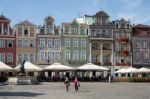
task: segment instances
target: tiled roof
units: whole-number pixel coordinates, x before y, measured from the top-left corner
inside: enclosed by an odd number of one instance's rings
[[[0,20],[4,20],[9,21],[11,20],[9,19],[5,16],[4,15],[0,15]]]
[[[148,25],[140,24],[136,24],[138,25],[133,26],[133,28],[150,28],[150,26]]]

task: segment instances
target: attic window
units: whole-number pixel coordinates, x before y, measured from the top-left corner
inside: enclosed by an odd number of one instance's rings
[[[28,30],[24,30],[24,35],[28,35]]]

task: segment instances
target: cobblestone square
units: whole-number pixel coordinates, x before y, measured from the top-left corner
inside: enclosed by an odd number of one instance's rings
[[[0,99],[150,99],[150,83],[104,83],[100,82],[94,83],[81,83],[81,85],[78,92],[76,92],[74,91],[74,87],[72,83],[69,89],[69,92],[66,92],[65,87],[63,81],[62,83],[58,82],[60,83],[45,83],[41,85],[10,85],[2,86],[0,89]]]

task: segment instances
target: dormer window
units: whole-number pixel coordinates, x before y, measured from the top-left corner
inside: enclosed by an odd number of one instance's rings
[[[116,28],[118,28],[118,22],[116,25]]]
[[[129,24],[127,24],[127,28],[129,28]]]
[[[72,27],[72,34],[77,34],[78,32],[78,28],[76,27]]]
[[[52,30],[51,32],[51,28],[47,28],[47,34],[51,34]]]
[[[125,24],[123,23],[121,23],[121,28],[125,28]]]

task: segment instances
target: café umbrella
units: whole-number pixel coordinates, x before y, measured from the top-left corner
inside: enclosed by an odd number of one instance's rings
[[[30,72],[35,72],[42,71],[42,68],[39,67],[35,65],[30,62],[26,61],[24,65],[25,71]],[[14,68],[14,70],[19,71],[20,69],[21,64],[19,65],[18,66]]]
[[[74,68],[64,65],[60,63],[53,63],[53,64],[46,67],[43,69],[46,70],[56,71],[59,70],[57,71],[69,70],[73,70]]]
[[[88,64],[85,64],[77,68],[79,70],[94,70],[101,71],[105,71],[110,70],[108,68],[96,65],[91,63],[86,63]]]
[[[0,71],[9,71],[13,70],[12,67],[11,67],[0,61]]]

